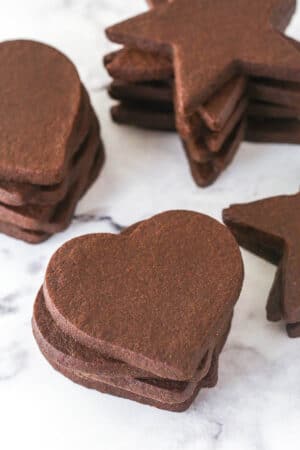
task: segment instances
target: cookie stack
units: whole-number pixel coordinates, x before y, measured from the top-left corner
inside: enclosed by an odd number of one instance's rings
[[[300,313],[299,302],[300,280],[300,194],[273,197],[246,204],[234,205],[223,211],[223,218],[241,246],[279,267],[267,302],[267,316],[270,321],[276,322],[281,320],[285,321],[288,335],[293,338],[300,337]]]
[[[111,111],[113,120],[118,123],[131,125],[158,130],[175,131],[176,127],[173,99],[174,93],[173,70],[171,61],[157,54],[143,52],[136,49],[125,48],[104,57],[104,63],[109,73],[114,79],[109,88],[109,96],[120,101],[118,105],[113,106]],[[245,136],[245,115],[248,104],[248,99],[246,91],[247,81],[245,77],[241,76],[229,81],[220,91],[216,92],[208,102],[199,109],[199,116],[195,121],[194,126],[184,132],[181,136],[195,181],[201,186],[206,186],[212,183],[231,161]]]
[[[281,35],[295,11],[295,0],[289,0],[282,6],[280,0],[268,0],[263,7],[259,1],[256,6],[262,12],[263,22],[253,19],[257,34],[256,53],[248,46],[235,48],[236,33],[240,32],[242,42],[245,35],[243,25],[247,28],[252,15],[256,14],[254,6],[245,1],[235,5],[236,0],[231,0],[222,5],[206,2],[194,1],[186,5],[180,0],[174,0],[168,5],[158,6],[148,13],[107,29],[108,38],[124,45],[122,49],[106,56],[103,62],[113,79],[109,89],[109,95],[120,103],[112,108],[112,116],[115,122],[162,130],[178,130],[183,143],[193,176],[198,185],[206,186],[214,182],[232,160],[245,137],[249,141],[300,143],[299,103],[300,87],[299,63],[300,59],[300,44]],[[232,17],[232,32],[225,30],[225,37],[221,35],[231,8],[240,12]],[[275,28],[267,34],[263,27],[271,25]],[[216,41],[212,50],[210,40]],[[210,28],[217,36],[217,40],[210,32]],[[288,62],[286,67],[283,61],[285,57]],[[210,48],[209,52],[202,49]]]
[[[99,133],[99,123],[91,105],[88,94],[81,82],[74,65],[62,54],[49,46],[31,41],[19,40],[0,43],[0,88],[1,92],[0,121],[0,231],[16,238],[32,243],[37,243],[66,228],[69,224],[78,201],[98,176],[104,161],[104,152]]]
[[[238,246],[228,229],[209,217],[194,212],[170,211],[159,215],[130,227],[120,235],[102,234],[87,235],[69,241],[54,254],[48,266],[43,286],[38,295],[34,306],[33,329],[36,340],[43,354],[54,368],[75,382],[87,387],[172,411],[182,411],[188,408],[201,388],[214,386],[217,382],[219,357],[229,332],[234,306],[239,296],[243,279],[243,266]]]

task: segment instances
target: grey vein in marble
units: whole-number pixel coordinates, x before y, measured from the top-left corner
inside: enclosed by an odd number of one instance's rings
[[[18,292],[14,292],[0,297],[0,316],[2,316],[15,313],[18,309],[16,302],[18,298],[19,294]]]
[[[6,347],[0,347],[0,381],[6,381],[11,379],[18,375],[21,370],[26,366],[28,354],[18,343],[15,342]]]
[[[96,211],[93,211],[89,212],[75,215],[73,219],[73,222],[78,223],[101,222],[108,222],[115,232],[120,232],[122,231],[127,227],[114,221],[112,217],[110,216],[103,216],[96,212]]]
[[[36,274],[40,272],[44,269],[44,266],[43,261],[38,260],[36,261],[31,261],[27,266],[27,272],[32,275]]]

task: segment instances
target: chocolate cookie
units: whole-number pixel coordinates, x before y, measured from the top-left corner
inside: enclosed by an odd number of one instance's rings
[[[178,211],[162,214],[142,223],[129,235],[112,236],[92,235],[73,240],[63,246],[52,258],[48,267],[44,285],[44,291],[47,307],[62,330],[74,336],[78,341],[113,357],[160,376],[184,381],[192,377],[203,356],[200,350],[214,332],[214,327],[206,308],[207,303],[211,297],[215,309],[223,308],[223,314],[230,313],[239,294],[242,281],[242,265],[239,252],[234,241],[226,229],[213,220],[198,214]],[[93,262],[84,283],[86,289],[84,302],[77,288],[78,295],[74,292],[77,276],[83,255]],[[91,289],[103,293],[103,303],[92,304],[87,300],[95,297],[87,292]],[[220,264],[219,277],[208,285],[206,280],[213,276],[211,270]],[[114,276],[114,282],[102,291],[102,273],[106,280],[110,280],[113,272],[120,275]],[[124,289],[124,284],[118,266],[124,264],[128,267],[126,275],[126,285],[128,289]],[[197,275],[195,281],[191,277],[190,264],[197,268]],[[151,263],[147,256],[150,241],[152,242]],[[131,317],[131,327],[127,327],[124,314]],[[149,277],[152,282],[146,285],[138,281]],[[150,267],[154,260],[158,271],[153,273]],[[218,240],[222,238],[222,252],[218,250]],[[181,242],[180,248],[173,248],[172,243]],[[188,298],[181,302],[185,292],[189,292]],[[126,247],[126,264],[122,255]],[[67,261],[72,261],[72,272]],[[157,244],[153,245],[153,233]],[[81,327],[84,316],[84,332]],[[168,263],[165,258],[164,254],[168,254]],[[95,278],[93,267],[98,274]],[[230,265],[230,275],[226,271]],[[118,288],[122,285],[123,294]],[[72,296],[72,303],[67,302]],[[196,236],[192,241],[190,235]],[[92,319],[97,317],[96,324]],[[229,291],[233,294],[228,298]],[[165,276],[160,276],[162,270]],[[123,317],[120,323],[120,313]],[[168,295],[164,295],[167,289]]]
[[[299,108],[300,100],[300,81],[296,82],[290,82],[278,80],[260,79],[255,79],[249,83],[249,95],[254,99],[258,99],[258,100],[290,107]],[[299,43],[297,43],[297,49],[299,52]]]
[[[279,119],[295,119],[300,120],[300,106],[296,107],[292,107],[281,105],[260,101],[254,101],[250,103],[248,110],[248,116],[258,119],[274,119],[272,118]]]
[[[300,120],[296,119],[280,119],[276,118],[264,119],[256,119],[252,118],[248,120],[248,125],[246,139],[253,142],[280,143],[296,144],[300,144]]]
[[[110,75],[117,80],[116,84],[112,84],[109,91],[115,99],[128,100],[157,100],[160,104],[162,97],[173,102],[173,66],[172,61],[156,53],[154,54],[136,49],[134,50],[125,48],[108,55],[104,59],[104,63]],[[244,76],[238,76],[226,83],[222,88],[217,90],[205,104],[199,106],[198,113],[203,121],[210,130],[215,131],[220,131],[225,125],[227,121],[233,113],[238,102],[245,92],[247,84]],[[169,73],[166,72],[165,67],[167,63],[169,67]],[[120,79],[124,84],[120,87]]]
[[[8,222],[0,222],[0,232],[12,237],[23,240],[28,243],[35,244],[40,243],[48,239],[53,234],[62,231],[69,226],[76,206],[78,201],[85,193],[97,178],[100,172],[104,162],[104,153],[102,148],[100,147],[97,152],[93,161],[93,165],[89,173],[87,174],[89,178],[86,184],[81,180],[73,186],[66,198],[58,204],[54,210],[49,222],[42,223],[41,227],[36,225],[31,229],[27,229]]]
[[[161,111],[156,108],[152,108],[152,110],[147,109],[147,110],[140,109],[140,105],[131,105],[122,103],[122,104],[113,106],[111,110],[112,117],[115,122],[119,124],[123,124],[136,126],[142,128],[148,129],[152,129],[164,131],[174,131],[176,128],[175,122],[175,118],[173,113]]]
[[[0,137],[0,231],[31,243],[40,242],[69,225],[77,202],[98,175],[104,161],[104,150],[99,134],[99,124],[90,102],[89,96],[81,82],[75,67],[65,56],[55,49],[41,43],[23,40],[0,43],[0,59],[2,70],[0,76],[1,95],[0,118],[1,122]]]
[[[123,44],[124,48],[108,56],[104,62],[115,81],[108,92],[122,104],[112,108],[112,117],[116,122],[170,131],[176,127],[185,146],[193,174],[200,172],[194,167],[208,158],[206,153],[223,151],[225,141],[232,132],[237,123],[245,120],[248,114],[255,119],[283,118],[298,119],[295,103],[288,102],[293,93],[297,93],[299,84],[300,44],[282,34],[295,10],[295,1],[267,0],[264,5],[237,0],[213,5],[207,2],[174,0],[150,3],[154,8],[149,12],[109,28],[106,35],[113,41]],[[258,137],[253,120],[246,137],[256,140],[261,135],[261,127],[258,121]],[[260,19],[251,21],[251,27],[245,27],[245,18],[252,14],[256,16],[259,9]],[[231,8],[234,13],[230,28],[223,27]],[[298,142],[293,129],[287,138],[287,142]],[[286,91],[288,100],[280,102]],[[202,49],[213,47],[213,51],[207,52]],[[170,101],[172,89],[174,102]],[[199,176],[194,180],[199,184]],[[175,120],[171,117],[174,110]],[[244,102],[251,106],[242,106]],[[207,185],[202,179],[201,185]],[[244,28],[248,30],[245,35]]]
[[[221,86],[242,68],[248,75],[298,82],[300,61],[299,53],[289,40],[275,30],[286,24],[286,16],[290,16],[295,8],[295,0],[270,0],[262,1],[231,0],[230,4],[222,2],[217,4],[195,0],[188,1],[176,0],[168,4],[157,7],[143,14],[107,29],[107,35],[112,41],[146,51],[159,52],[168,56],[174,55],[173,63],[175,71],[176,89],[176,108],[180,116],[192,113],[201,104],[208,100],[215,91],[217,86]],[[230,10],[234,12],[230,27],[225,26]],[[210,48],[210,52],[204,52],[203,48]],[[249,19],[253,15],[253,20]]]
[[[12,206],[20,206],[30,204],[45,205],[56,204],[64,198],[71,182],[72,184],[80,167],[78,167],[86,148],[86,141],[91,127],[91,123],[96,120],[95,115],[91,107],[89,97],[84,87],[82,86],[83,94],[80,118],[76,126],[76,132],[77,138],[68,162],[68,171],[61,183],[46,185],[35,185],[31,183],[18,183],[8,180],[0,179],[0,202]]]
[[[125,48],[109,54],[104,57],[104,64],[109,74],[114,78],[124,80],[131,83],[136,81],[140,82],[150,80],[169,80],[173,75],[173,67],[171,58],[151,52],[142,52],[137,49],[131,48]]]
[[[197,162],[190,157],[190,154],[194,151],[198,151],[198,148],[192,150],[191,144],[187,147],[188,143],[184,142],[184,146],[186,150],[186,154],[190,167],[191,172],[196,184],[202,187],[206,187],[212,184],[218,177],[229,165],[235,156],[240,144],[244,139],[246,128],[246,122],[243,121],[238,124],[226,141],[221,151],[217,153],[217,154],[206,159],[203,156],[202,162]]]
[[[197,388],[214,386],[215,377],[211,377],[215,370],[219,355],[229,332],[230,324],[226,325],[220,336],[216,347],[206,354],[198,370],[198,381],[183,382],[156,378],[149,373],[138,370],[119,361],[106,358],[96,351],[80,344],[71,337],[63,333],[55,323],[45,305],[41,290],[36,300],[33,319],[33,332],[41,350],[50,363],[66,376],[72,375],[83,376],[88,380],[97,382],[96,389],[102,391],[97,383],[104,383],[111,387],[110,393],[114,393],[114,388],[121,388],[133,395],[145,397],[145,402],[162,408],[164,404],[167,409],[181,410],[183,404],[187,406],[187,402],[192,399]]]
[[[173,88],[171,83],[161,81],[155,82],[154,81],[146,82],[129,83],[121,80],[115,80],[109,85],[108,92],[111,98],[122,101],[129,102],[136,102],[150,104],[155,104],[160,107],[168,108],[169,111],[173,111]]]
[[[18,182],[26,182],[36,184],[55,184],[61,182],[65,174],[67,157],[72,150],[70,142],[80,109],[81,99],[81,83],[77,72],[74,66],[65,56],[55,49],[43,44],[31,41],[9,41],[0,43],[0,61],[1,71],[0,78],[1,94],[0,117],[1,126],[0,143],[0,177]]]
[[[295,195],[274,197],[243,205],[234,205],[224,211],[223,215],[224,221],[229,227],[241,245],[250,251],[278,266],[277,274],[269,297],[267,309],[269,319],[275,321],[283,319],[287,324],[287,331],[291,337],[300,337],[300,300],[299,296],[300,250],[300,193]]]
[[[41,205],[30,204],[18,207],[8,206],[0,203],[0,218],[5,222],[11,223],[20,227],[27,229],[52,233],[60,231],[60,227],[65,225],[61,222],[52,219],[57,216],[57,212],[60,208],[65,213],[68,209],[67,205],[70,203],[69,199],[76,197],[75,191],[81,192],[88,182],[89,174],[91,170],[98,151],[100,146],[99,130],[96,118],[94,116],[94,123],[89,135],[84,145],[84,150],[78,167],[77,174],[70,186],[65,196],[61,201],[63,208],[59,204]],[[57,229],[56,223],[59,224]]]
[[[243,267],[238,246],[227,229],[214,220],[200,214],[182,211],[172,211],[159,215],[130,227],[118,236],[103,234],[83,236],[70,241],[58,250],[49,263],[43,287],[36,299],[33,318],[33,331],[41,351],[54,368],[74,381],[88,387],[172,411],[182,411],[187,409],[201,388],[214,386],[217,381],[218,359],[229,332],[233,309],[240,292],[243,278]],[[81,288],[74,291],[82,260],[89,266],[89,272],[81,272],[80,281]],[[189,269],[197,266],[197,274]],[[93,298],[102,299],[94,304]],[[180,246],[174,246],[174,242],[181,242]],[[126,267],[126,273],[118,267]]]

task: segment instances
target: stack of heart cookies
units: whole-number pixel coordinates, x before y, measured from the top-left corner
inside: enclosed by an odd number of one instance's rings
[[[179,211],[169,211],[134,225],[119,235],[105,234],[96,234],[79,237],[66,243],[54,254],[48,266],[43,286],[36,299],[33,318],[33,329],[36,340],[43,354],[54,368],[75,382],[87,387],[172,411],[182,411],[188,408],[201,388],[214,386],[217,381],[219,356],[229,333],[234,307],[240,293],[243,279],[243,266],[238,246],[228,229],[213,219],[198,213]]]
[[[295,0],[268,0],[263,4],[258,0],[249,6],[249,2],[233,0],[218,3],[201,1],[184,2],[180,0],[150,1],[154,7],[150,12],[109,28],[106,33],[110,39],[123,45],[122,49],[108,55],[104,59],[104,63],[113,80],[109,88],[109,95],[120,102],[112,108],[112,117],[116,122],[154,129],[179,131],[195,182],[202,187],[214,182],[233,159],[243,139],[261,142],[300,143],[299,101],[300,97],[300,44],[282,35],[295,10]],[[234,13],[231,19],[232,27],[226,28],[232,9]],[[261,11],[261,20],[256,20],[257,11]],[[247,44],[245,29],[250,28]]]
[[[99,124],[90,102],[88,94],[81,82],[74,65],[62,54],[53,48],[37,42],[19,40],[0,43],[0,88],[1,92],[0,121],[0,231],[9,235],[31,243],[37,243],[66,228],[69,224],[78,201],[98,176],[104,161],[104,151],[99,132]]]

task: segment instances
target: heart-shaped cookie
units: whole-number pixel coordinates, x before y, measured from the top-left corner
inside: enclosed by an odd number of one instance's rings
[[[82,91],[79,76],[73,64],[60,52],[46,45],[30,41],[19,40],[0,43],[0,86],[1,92],[0,115],[0,178],[17,182],[28,182],[34,184],[46,185],[60,183],[65,175],[69,155],[73,149],[73,132],[80,110]]]
[[[188,380],[192,379],[210,343],[214,342],[230,316],[240,293],[243,279],[243,267],[239,247],[228,229],[213,219],[198,213],[183,211],[170,211],[138,224],[131,232],[119,235],[100,234],[88,235],[69,241],[54,254],[47,269],[43,291],[48,310],[62,331],[104,355],[114,358],[161,377],[176,380]]]

